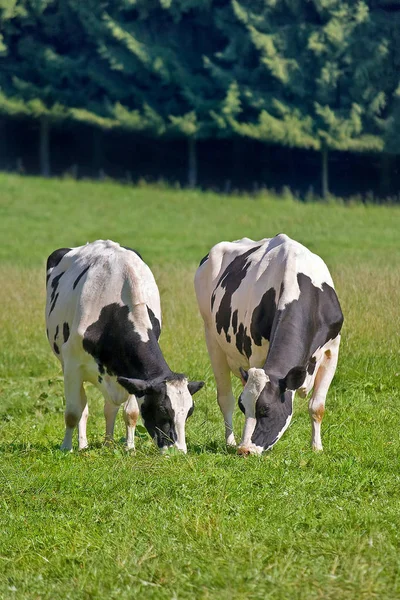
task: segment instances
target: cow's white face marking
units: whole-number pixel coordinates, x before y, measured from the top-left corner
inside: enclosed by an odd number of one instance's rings
[[[252,445],[251,440],[256,424],[256,402],[265,386],[269,382],[269,378],[263,369],[257,368],[250,368],[248,372],[248,379],[241,395],[241,402],[244,408],[245,414],[245,421],[242,439],[239,448],[247,448]]]
[[[185,438],[185,425],[188,414],[193,405],[193,400],[188,388],[186,379],[166,382],[167,394],[170,400],[172,408],[174,411],[174,422],[177,438],[175,445],[178,449],[186,453],[187,449]]]

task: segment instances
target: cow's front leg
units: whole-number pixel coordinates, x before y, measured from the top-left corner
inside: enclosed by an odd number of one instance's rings
[[[209,333],[206,327],[205,334],[207,346],[216,382],[217,390],[217,398],[219,406],[224,418],[225,428],[225,437],[227,446],[236,447],[236,442],[233,431],[233,414],[235,406],[235,399],[233,395],[230,374],[230,369],[225,354],[219,346],[217,341],[210,331]]]
[[[323,450],[321,438],[321,425],[325,410],[325,402],[328,391],[336,370],[337,365],[340,340],[340,334],[336,339],[332,347],[326,350],[322,361],[319,367],[315,378],[313,392],[309,404],[309,411],[312,427],[312,448],[318,451]]]
[[[108,400],[106,400],[104,406],[104,413],[106,425],[105,442],[106,445],[111,443],[113,441],[116,416],[120,406]]]
[[[84,399],[82,402],[85,402],[84,408],[78,425],[78,446],[80,451],[88,447],[87,435],[86,430],[87,432],[87,422],[89,413],[87,401],[83,386],[82,388]]]
[[[65,425],[66,427],[64,439],[61,446],[62,450],[72,451],[72,439],[74,429],[79,425],[79,450],[87,446],[86,431],[86,424],[88,412],[86,395],[83,387],[83,383],[78,369],[74,369],[64,368],[64,387],[66,404],[65,413]]]
[[[126,427],[126,445],[128,450],[135,450],[135,443],[134,439],[135,431],[136,426],[139,415],[139,407],[135,396],[132,394],[124,405],[124,419]]]

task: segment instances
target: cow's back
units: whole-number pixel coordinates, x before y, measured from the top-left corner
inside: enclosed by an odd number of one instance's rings
[[[101,314],[108,307],[125,307],[129,315],[138,310],[138,306],[148,305],[160,325],[161,321],[160,300],[157,286],[149,268],[135,251],[123,248],[115,242],[99,240],[90,244],[65,251],[59,261],[59,250],[49,256],[50,270],[48,274],[46,310],[46,321],[48,338],[56,355],[62,360],[62,345],[66,344],[80,346],[86,331],[93,323],[98,322]],[[58,260],[53,267],[51,257],[55,255]]]
[[[221,242],[213,247],[204,261],[197,270],[195,284],[200,311],[209,331],[212,331],[216,341],[226,354],[232,370],[237,373],[239,366],[262,366],[265,361],[277,311],[283,312],[286,306],[299,298],[300,290],[298,274],[302,274],[311,282],[313,287],[322,289],[325,283],[333,289],[333,282],[324,261],[305,247],[284,234],[279,234],[273,238],[254,241],[247,238],[233,242]]]

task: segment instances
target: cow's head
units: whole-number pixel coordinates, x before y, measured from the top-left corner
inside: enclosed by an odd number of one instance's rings
[[[192,396],[203,387],[204,381],[189,381],[182,375],[174,374],[163,380],[147,381],[122,377],[118,377],[118,381],[130,394],[134,394],[137,398],[143,422],[150,435],[159,448],[163,451],[173,446],[186,453],[187,449],[185,438],[185,424],[188,417],[193,413],[194,407]]]
[[[269,377],[263,369],[252,368],[247,372],[242,369],[240,371],[245,387],[239,398],[239,407],[245,415],[245,424],[241,443],[238,449],[238,454],[260,454],[265,450],[270,449],[278,440],[287,428],[291,420],[294,391],[302,385],[306,376],[306,369],[302,367],[295,367],[289,371],[284,378]]]

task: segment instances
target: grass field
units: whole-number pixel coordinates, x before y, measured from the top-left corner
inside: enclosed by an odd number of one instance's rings
[[[226,197],[205,193],[121,186],[116,184],[32,179],[0,174],[0,598],[31,599],[274,599],[400,599],[400,208],[332,204],[303,204],[276,197]],[[192,284],[198,262],[215,242],[248,236],[257,239],[285,232],[322,256],[330,268],[346,318],[338,370],[330,391],[322,431],[324,453],[316,454],[309,449],[311,432],[306,401],[296,397],[293,424],[272,451],[260,457],[242,458],[225,450],[223,427]],[[207,382],[205,388],[195,396],[196,410],[187,425],[188,455],[161,457],[141,427],[134,455],[124,451],[122,415],[118,418],[116,442],[112,448],[103,447],[102,399],[97,391],[89,387],[88,451],[66,455],[58,449],[63,436],[63,391],[61,371],[48,346],[44,328],[45,260],[56,247],[80,245],[99,238],[109,238],[138,249],[153,270],[160,288],[164,320],[161,345],[171,368]],[[238,410],[234,428],[240,433],[243,417]]]

